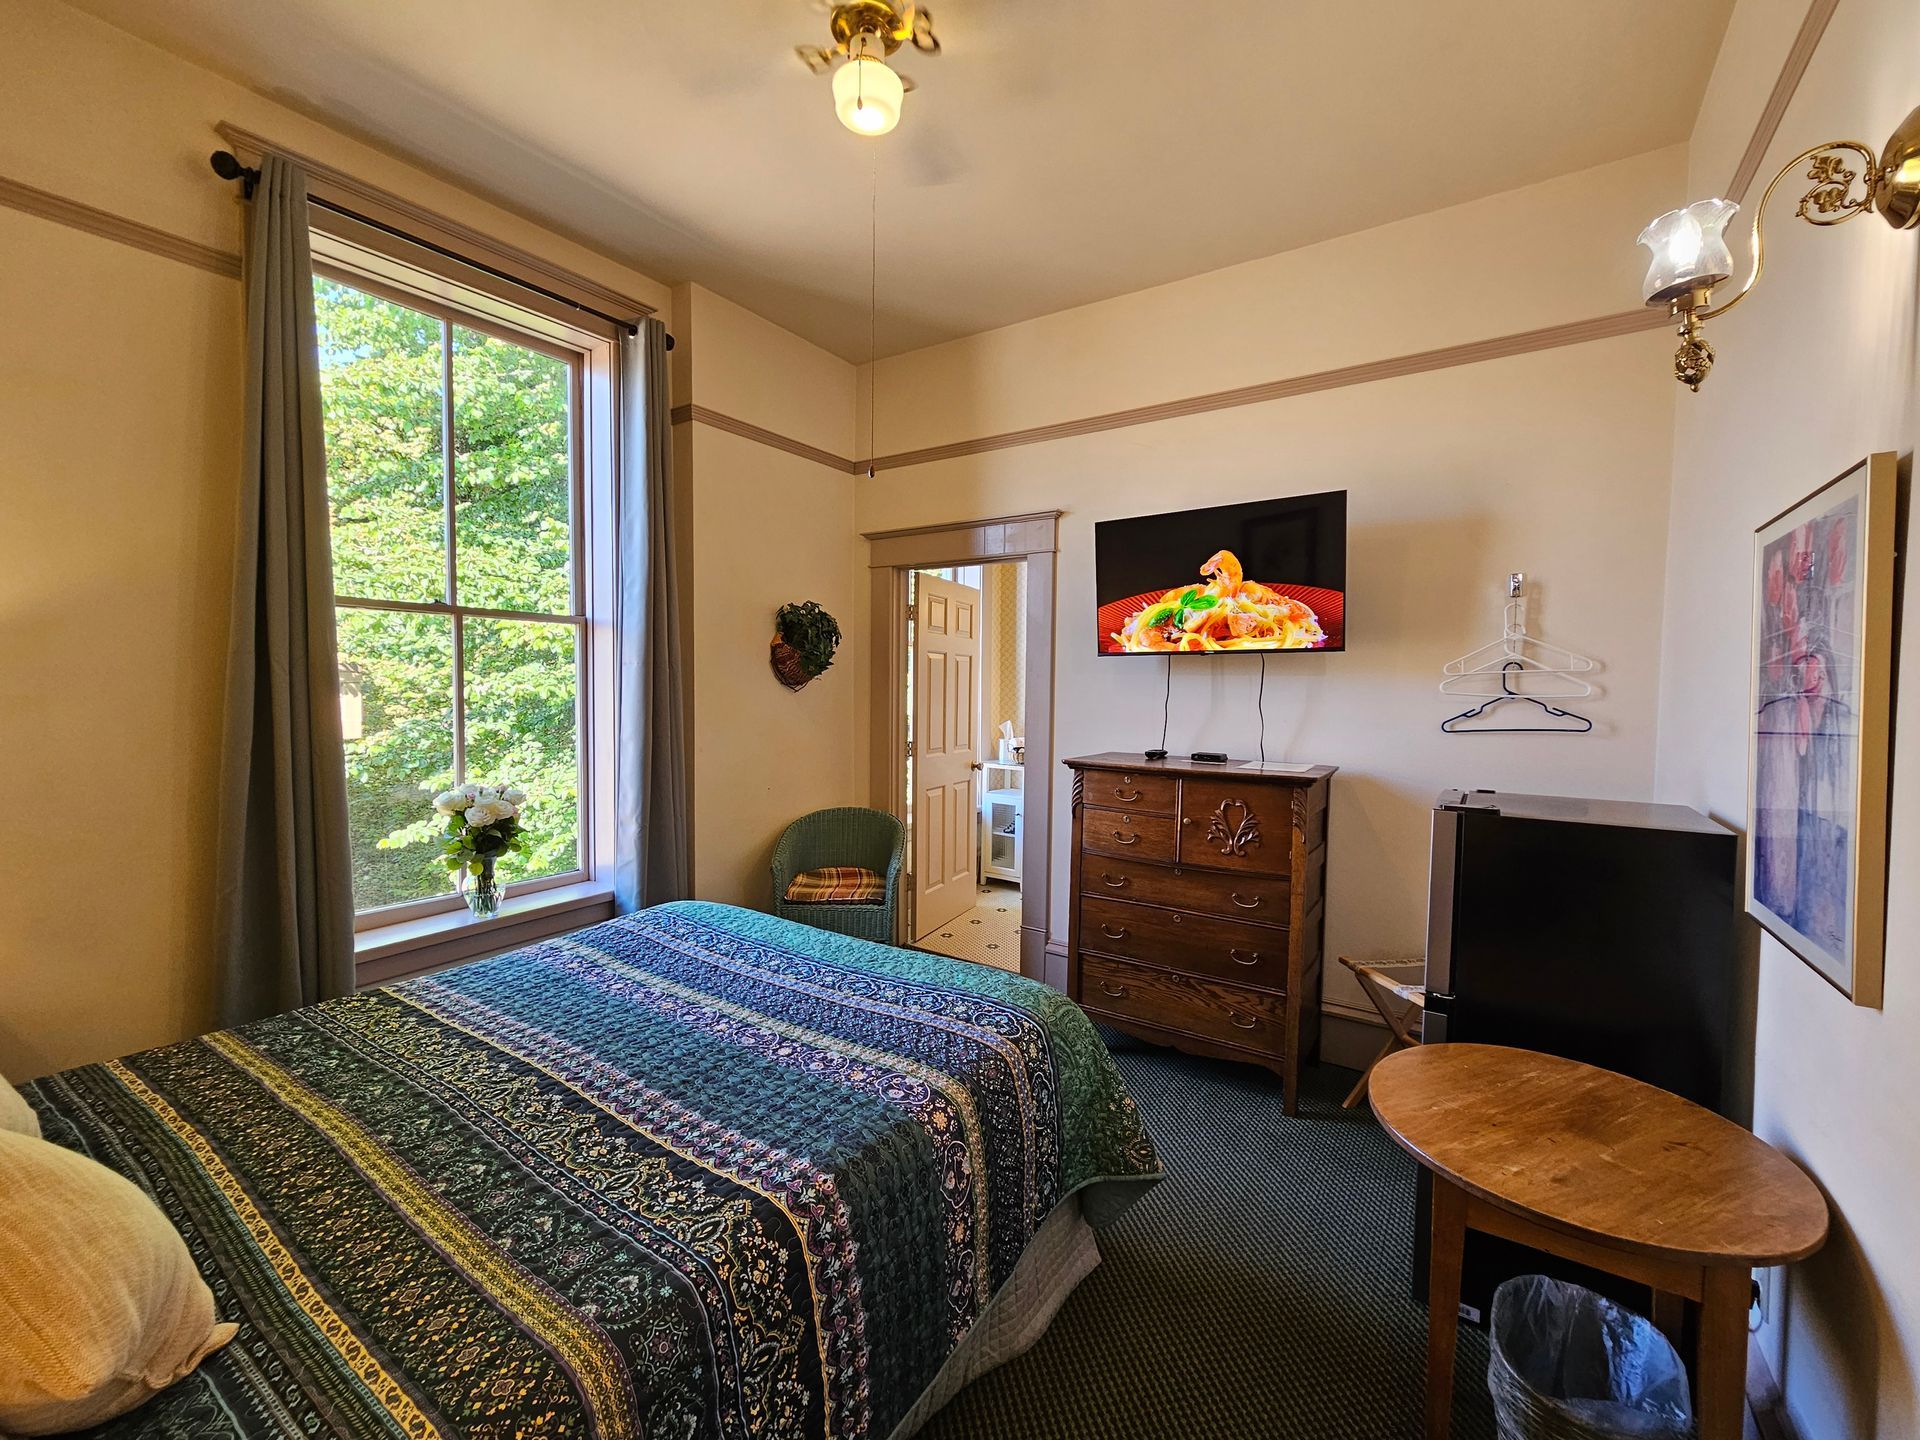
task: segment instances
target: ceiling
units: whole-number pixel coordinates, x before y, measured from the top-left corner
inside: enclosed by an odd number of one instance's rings
[[[807,73],[793,46],[826,41],[825,12],[810,0],[195,0],[75,0],[77,7],[466,184],[665,281],[695,280],[851,360],[868,358],[869,223],[880,240],[877,353],[895,353],[1326,239],[1680,141],[1689,133],[1733,0],[1272,0],[1235,7],[1118,0],[933,0],[943,55],[902,54],[897,66],[919,82],[894,133],[874,140],[846,132],[833,116],[828,78]]]

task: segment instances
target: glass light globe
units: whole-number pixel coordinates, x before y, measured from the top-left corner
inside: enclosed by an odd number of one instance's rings
[[[1740,207],[1736,203],[1715,197],[1663,214],[1648,224],[1636,241],[1650,251],[1652,258],[1643,286],[1643,298],[1648,305],[1663,305],[1698,288],[1709,288],[1731,277],[1733,261],[1724,236],[1725,226]]]
[[[891,131],[898,123],[905,89],[898,75],[879,58],[857,54],[840,67],[833,79],[836,113],[847,128],[861,135],[880,135]]]

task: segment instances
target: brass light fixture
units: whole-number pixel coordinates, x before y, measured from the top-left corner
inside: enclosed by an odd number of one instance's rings
[[[1753,212],[1751,232],[1752,270],[1738,291],[1722,304],[1712,304],[1713,288],[1731,277],[1733,263],[1722,232],[1740,206],[1724,199],[1709,199],[1662,215],[1647,225],[1637,240],[1653,254],[1642,295],[1649,306],[1665,305],[1680,322],[1675,377],[1697,393],[1716,357],[1701,331],[1704,322],[1724,314],[1748,295],[1760,278],[1764,261],[1762,223],[1768,203],[1780,182],[1804,163],[1812,187],[1802,196],[1795,214],[1818,226],[1834,226],[1873,211],[1899,231],[1920,224],[1920,107],[1901,123],[1879,155],[1859,141],[1829,141],[1799,153],[1774,176]]]
[[[934,33],[931,13],[923,7],[884,0],[849,0],[832,8],[829,24],[834,44],[830,47],[796,46],[798,56],[816,75],[832,71],[836,113],[845,126],[859,135],[876,136],[890,132],[899,122],[904,96],[913,86],[912,81],[896,73],[886,62],[905,43],[928,55],[939,54],[940,44]],[[836,71],[836,57],[845,58]]]

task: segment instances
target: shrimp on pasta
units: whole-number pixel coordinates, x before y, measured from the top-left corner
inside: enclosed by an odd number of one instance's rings
[[[1111,638],[1128,652],[1190,652],[1319,648],[1328,640],[1312,608],[1265,585],[1246,580],[1240,560],[1229,550],[1220,550],[1199,567],[1205,584],[1172,589],[1135,612]]]

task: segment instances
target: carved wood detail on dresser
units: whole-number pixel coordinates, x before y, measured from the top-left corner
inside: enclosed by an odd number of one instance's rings
[[[1063,761],[1074,771],[1068,992],[1099,1022],[1142,1039],[1197,1053],[1262,1064],[1283,1078],[1285,1113],[1296,1114],[1300,1063],[1317,1051],[1324,933],[1324,890],[1330,765],[1277,773],[1110,751]]]

